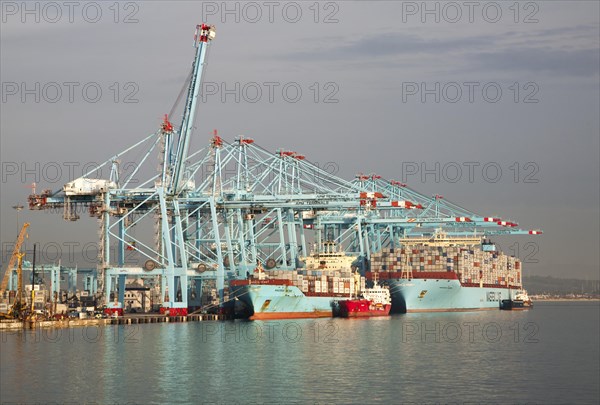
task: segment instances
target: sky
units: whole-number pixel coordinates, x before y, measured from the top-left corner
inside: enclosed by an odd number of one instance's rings
[[[525,274],[599,279],[600,213],[600,7],[597,1],[457,2],[328,1],[268,2],[169,2],[163,1],[46,3],[1,1],[0,76],[2,87],[0,118],[1,173],[0,194],[0,241],[3,247],[15,240],[18,223],[31,222],[29,243],[39,242],[45,259],[50,261],[57,251],[97,242],[96,221],[84,215],[78,222],[65,222],[59,213],[13,210],[12,205],[25,204],[30,184],[55,190],[157,129],[164,114],[170,111],[188,75],[194,51],[192,45],[195,25],[204,21],[216,25],[217,37],[211,46],[205,78],[203,100],[199,108],[191,146],[198,148],[208,144],[214,128],[227,141],[244,134],[271,151],[281,148],[297,151],[338,176],[351,179],[358,173],[375,173],[398,180],[427,195],[439,194],[477,213],[517,221],[523,229],[543,229],[544,235],[497,238],[503,250],[517,254],[525,261]]]

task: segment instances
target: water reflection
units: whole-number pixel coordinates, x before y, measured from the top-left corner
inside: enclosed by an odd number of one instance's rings
[[[155,324],[1,333],[0,360],[0,398],[2,402],[76,402],[95,401],[101,403],[251,403],[261,402],[306,403],[494,402],[595,403],[599,394],[599,326],[600,304],[555,306],[539,303],[534,310],[521,312],[499,311],[464,313],[408,314],[376,319],[330,319],[248,322],[204,322],[184,324]]]

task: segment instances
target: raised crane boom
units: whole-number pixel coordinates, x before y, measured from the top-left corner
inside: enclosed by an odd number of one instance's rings
[[[14,268],[15,264],[19,257],[20,250],[23,242],[27,235],[26,233],[27,229],[30,225],[29,223],[24,223],[17,239],[7,268],[5,272],[4,276],[0,285],[0,295],[3,295],[7,288],[9,279]]]
[[[197,49],[193,65],[192,73],[183,114],[182,124],[179,130],[179,134],[176,153],[171,166],[173,175],[170,189],[170,193],[177,194],[181,191],[185,184],[183,179],[191,134],[194,123],[197,101],[200,91],[205,60],[209,42],[215,38],[215,27],[204,24],[196,26],[196,31],[194,39],[194,45]]]

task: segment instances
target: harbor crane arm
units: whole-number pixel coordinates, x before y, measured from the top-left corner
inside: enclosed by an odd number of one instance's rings
[[[207,51],[210,41],[214,39],[215,35],[215,27],[207,24],[201,24],[196,27],[196,32],[194,40],[194,45],[197,49],[193,65],[193,71],[190,82],[183,114],[182,124],[179,130],[179,134],[176,153],[171,166],[173,175],[170,189],[170,193],[177,194],[182,190],[185,184],[184,180],[185,162],[187,158],[191,133],[193,128],[196,111],[197,102],[201,87],[203,70],[204,70]],[[169,150],[169,144],[166,149]]]

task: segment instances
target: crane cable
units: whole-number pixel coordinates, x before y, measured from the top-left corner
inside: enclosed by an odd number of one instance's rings
[[[189,72],[177,97],[177,98],[170,111],[169,116],[170,118],[175,112],[175,110],[178,106],[185,92],[189,87],[193,73],[194,65],[192,65]],[[207,46],[203,71],[205,74],[208,65],[208,61],[210,53],[211,47]],[[200,86],[200,90],[202,90],[202,86],[204,74],[203,74],[201,79]]]
[[[180,103],[182,99],[184,94],[189,87],[191,83],[192,77],[194,70],[194,63],[190,69],[190,70],[174,103],[169,113],[168,117],[172,117]],[[210,53],[211,47],[207,46],[204,65],[203,70],[205,72],[208,65],[208,60]],[[200,92],[202,91],[202,87],[204,75],[204,73],[201,78],[200,85]],[[179,128],[178,135],[178,140],[181,135],[181,128]],[[202,96],[202,94],[199,95]]]
[[[193,67],[192,67],[189,72],[185,81],[184,82],[175,102],[172,107],[169,113],[169,117],[172,117],[182,98],[184,93],[188,87],[193,73]]]

